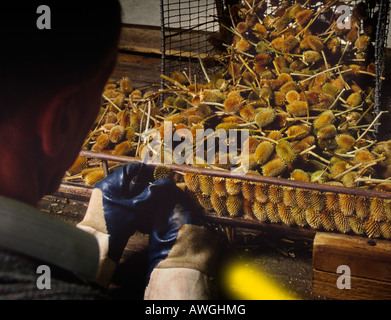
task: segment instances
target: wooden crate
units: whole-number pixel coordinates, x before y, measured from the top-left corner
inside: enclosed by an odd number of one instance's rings
[[[384,240],[370,239],[361,237],[337,234],[319,232],[315,236],[313,248],[313,293],[322,296],[333,299],[356,300],[391,299],[391,242]],[[338,270],[341,265],[342,270]]]

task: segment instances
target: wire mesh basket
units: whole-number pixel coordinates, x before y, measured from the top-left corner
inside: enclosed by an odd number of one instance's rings
[[[206,215],[221,223],[255,228],[275,225],[301,228],[307,230],[323,230],[363,235],[371,237],[391,239],[391,196],[389,180],[380,188],[349,187],[342,184],[318,183],[322,174],[316,177],[316,182],[293,180],[286,173],[273,176],[249,174],[232,176],[229,170],[194,167],[190,165],[168,164],[169,168],[179,174],[178,183],[184,184],[196,201],[204,210]],[[255,19],[262,19],[295,4],[295,1],[278,1],[248,0],[242,2],[161,0],[163,46],[162,73],[170,77],[173,71],[185,72],[189,80],[201,87],[202,75],[212,75],[214,71],[205,64],[205,72],[196,68],[211,54],[215,54],[216,44],[210,44],[211,34],[216,39],[225,40],[228,44],[238,35],[237,27],[241,21],[243,6],[255,11],[256,6],[262,6],[262,16]],[[124,113],[129,112],[136,123],[138,136],[149,130],[148,123],[155,122],[155,126],[163,119],[171,119],[177,127],[186,128],[192,126],[190,119],[201,119],[197,111],[214,111],[214,115],[206,117],[213,127],[217,128],[215,119],[224,118],[223,104],[217,100],[226,88],[221,90],[204,85],[204,90],[192,90],[180,83],[177,92],[179,102],[168,107],[164,116],[146,100],[140,99],[138,105],[134,97],[118,111],[114,122],[127,122]],[[384,52],[388,27],[389,1],[382,0],[376,3],[372,1],[348,1],[350,9],[362,3],[365,8],[366,28],[377,26],[370,37],[373,48],[370,59],[376,67],[372,72],[357,69],[356,73],[365,73],[364,83],[371,81],[375,88],[373,108],[376,112],[366,125],[371,128],[382,112],[380,103],[384,66]],[[103,160],[105,165],[94,173],[101,178],[111,170],[108,161],[120,162],[141,161],[138,152],[119,157],[115,150],[106,149],[98,154],[91,148],[81,154],[85,157]],[[322,11],[322,1],[299,1],[315,14],[320,25],[327,23],[330,17]],[[270,123],[271,127],[265,125],[266,131],[275,131],[273,125],[286,136],[278,140],[285,141],[300,136],[302,132],[289,134],[287,128],[282,123],[287,119],[278,117]],[[378,146],[379,158],[370,160],[377,164],[384,156],[391,169],[391,142],[386,142]],[[241,63],[241,70],[251,76],[253,53],[249,51],[237,61]],[[276,75],[268,79],[261,77],[255,79],[261,87],[281,86]],[[349,167],[344,167],[335,177],[361,167],[360,163],[351,162]],[[334,14],[337,7],[348,2],[328,1],[328,13]],[[266,105],[258,109],[266,109],[268,102],[261,99],[253,100],[248,93],[246,100]],[[359,128],[355,132],[358,141],[367,134],[367,130]],[[372,162],[362,164],[366,175],[370,175]],[[353,63],[367,59],[364,56],[349,56]],[[314,75],[297,75],[303,84]],[[289,32],[289,25],[280,28],[273,40],[281,33]],[[218,91],[218,95],[213,97],[213,101],[207,99],[207,92]],[[318,53],[320,61],[326,64],[332,61]],[[359,120],[372,108],[372,103],[365,107]],[[332,139],[318,139],[316,147],[328,151],[319,142]],[[373,143],[358,144],[357,149],[371,147]],[[344,158],[342,153],[336,152],[334,158],[341,157],[349,163],[349,157]],[[197,109],[202,98],[208,108]],[[294,115],[289,121],[308,121]],[[335,32],[329,30],[329,34],[322,34],[323,38],[329,39]],[[113,85],[112,93],[126,85]],[[125,142],[125,146],[131,151],[134,143]],[[334,59],[338,60],[344,53],[342,48]],[[341,92],[336,92],[332,101],[337,101]],[[319,171],[326,172],[331,161]],[[346,75],[353,72],[349,70],[339,70]],[[311,162],[303,161],[303,167],[309,166]],[[236,86],[246,93],[247,87]],[[111,104],[115,104],[117,96],[113,96]],[[273,29],[279,21],[272,20]],[[290,57],[297,57],[297,53],[291,52]],[[231,9],[238,4],[237,13]],[[326,70],[318,70],[323,76]],[[358,86],[356,80],[349,83]],[[264,134],[260,139],[271,137]],[[270,45],[266,42],[266,46],[270,52]],[[270,71],[262,67],[261,72]],[[345,113],[341,110],[337,110],[340,115]],[[309,148],[299,152],[304,154]],[[145,121],[150,115],[152,120]],[[345,51],[350,47],[345,44]],[[288,161],[287,167],[293,165]],[[364,28],[364,20],[360,28]],[[97,127],[96,132],[102,131]]]

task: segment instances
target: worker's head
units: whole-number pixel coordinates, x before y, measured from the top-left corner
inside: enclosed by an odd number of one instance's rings
[[[2,44],[0,51],[0,137],[0,153],[15,157],[22,157],[26,161],[36,162],[39,179],[39,196],[55,191],[65,171],[73,162],[99,110],[102,89],[112,71],[116,61],[116,51],[121,25],[121,11],[119,3],[115,0],[93,1],[45,1],[45,6],[37,1],[32,0],[21,3],[12,1],[8,6],[0,8],[0,40]]]

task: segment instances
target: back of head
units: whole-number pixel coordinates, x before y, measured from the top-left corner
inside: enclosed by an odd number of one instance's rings
[[[0,39],[1,43],[0,56],[0,124],[34,100],[34,96],[41,96],[73,83],[82,83],[90,78],[99,68],[102,62],[117,43],[119,36],[121,24],[121,9],[117,0],[92,1],[60,0],[53,0],[45,1],[44,7],[40,1],[30,0],[25,2],[11,1],[0,9]]]

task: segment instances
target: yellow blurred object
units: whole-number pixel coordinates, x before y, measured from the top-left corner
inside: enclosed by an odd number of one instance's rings
[[[252,267],[250,264],[238,261],[228,264],[225,271],[225,283],[228,294],[232,295],[232,298],[240,300],[298,300],[298,297],[291,293],[269,277],[258,267]]]

